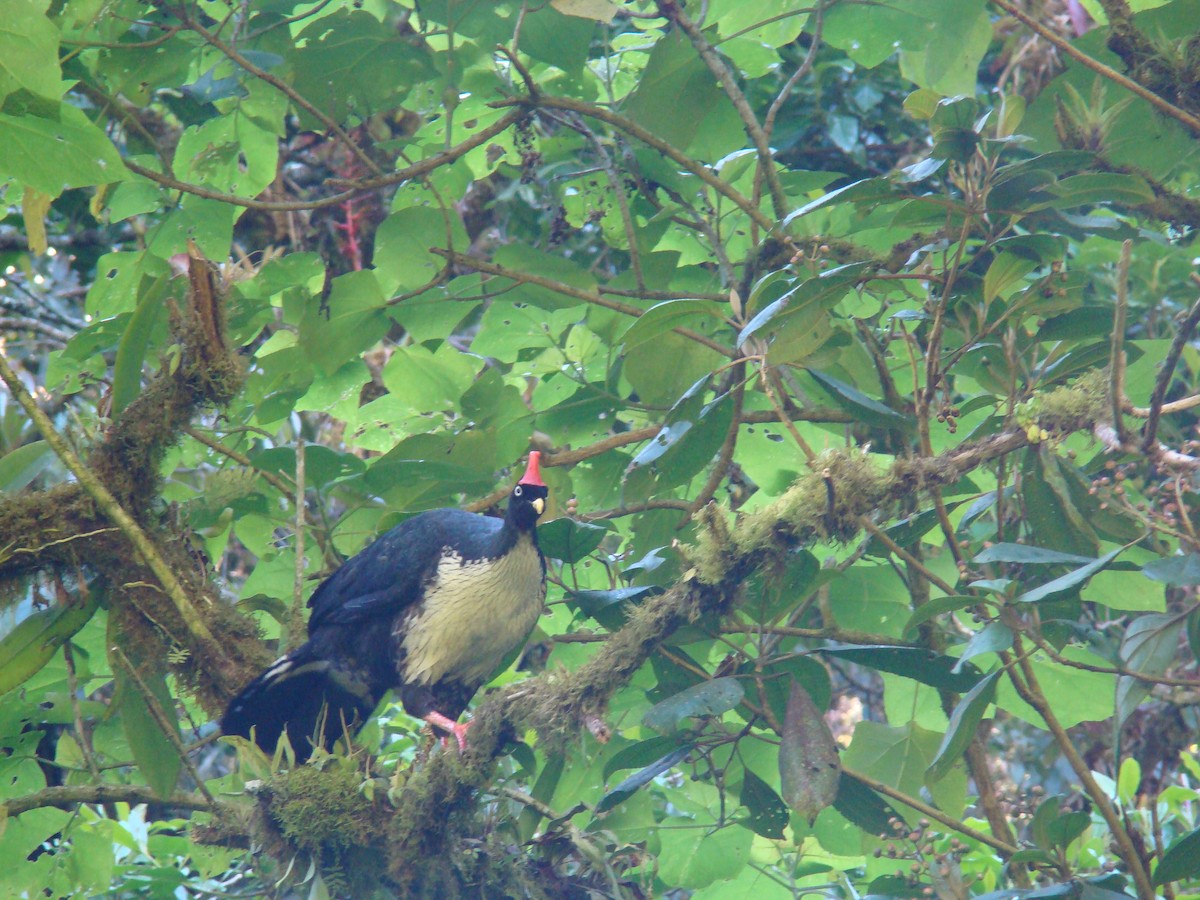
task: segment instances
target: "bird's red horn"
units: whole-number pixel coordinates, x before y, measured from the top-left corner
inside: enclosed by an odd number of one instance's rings
[[[524,475],[520,480],[521,484],[540,486],[545,486],[544,482],[540,474],[540,452],[536,451],[532,451],[529,455],[528,465]]]

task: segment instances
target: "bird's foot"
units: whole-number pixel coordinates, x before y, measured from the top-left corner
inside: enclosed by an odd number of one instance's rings
[[[460,752],[464,752],[467,746],[466,735],[471,723],[467,722],[459,723],[433,710],[423,718],[431,725],[453,735],[457,742]]]

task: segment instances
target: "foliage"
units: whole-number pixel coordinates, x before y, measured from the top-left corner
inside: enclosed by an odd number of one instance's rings
[[[803,895],[1200,896],[1197,712],[1196,353],[1200,2],[1009,0],[543,2],[10,0],[0,33],[2,414],[0,418],[0,774],[5,778],[0,857],[10,895],[186,896],[307,889],[314,895],[791,897]],[[292,771],[288,756],[213,741],[221,705],[281,647],[302,639],[304,601],[317,579],[406,515],[444,505],[492,511],[530,447],[541,449],[553,507],[540,533],[553,568],[549,607],[523,656],[477,700],[469,753],[436,748],[398,708],[386,703],[353,748]]]

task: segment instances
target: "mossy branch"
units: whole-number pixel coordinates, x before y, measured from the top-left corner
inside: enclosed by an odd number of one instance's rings
[[[66,441],[57,431],[47,415],[40,409],[4,356],[0,354],[0,377],[63,464],[71,471],[84,491],[91,497],[102,514],[117,527],[134,547],[158,580],[188,629],[201,642],[214,648],[217,646],[212,634],[194,607],[176,576],[164,560],[154,542],[101,481],[83,462]]]

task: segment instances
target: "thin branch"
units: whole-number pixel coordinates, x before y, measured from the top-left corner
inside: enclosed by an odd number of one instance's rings
[[[990,0],[998,7],[1018,20],[1062,52],[1085,67],[1135,94],[1153,105],[1159,112],[1172,118],[1184,125],[1196,136],[1200,136],[1200,118],[1179,108],[1135,81],[1078,50],[1074,45],[1037,21],[1008,0]]]
[[[193,426],[188,426],[183,431],[202,444],[232,460],[242,466],[250,470],[273,486],[278,491],[285,496],[292,493],[294,488],[281,477],[271,472],[255,467],[248,457],[235,449],[221,443],[214,438],[205,434]]]
[[[1019,848],[1000,839],[970,827],[954,817],[943,812],[917,798],[913,797],[869,776],[843,766],[843,773],[864,783],[873,790],[890,798],[911,807],[927,817],[938,822],[952,830],[992,848],[1007,858],[1017,853]]]
[[[773,235],[784,236],[778,224],[755,207],[751,201],[718,176],[707,166],[697,162],[631,120],[598,106],[571,98],[541,95],[536,98],[527,97],[507,99],[493,102],[491,106],[497,108],[520,106],[527,108],[546,108],[570,110],[606,123],[656,150],[698,178],[711,188],[731,201],[762,228]]]
[[[643,314],[645,310],[603,296],[597,292],[581,289],[563,282],[530,273],[515,270],[450,250],[439,248],[431,248],[431,252],[451,262],[480,272],[510,279],[517,282],[535,285],[636,318]],[[690,329],[676,326],[674,332],[702,344],[726,357],[735,358],[735,352],[715,341]]]
[[[817,52],[821,45],[823,24],[824,0],[819,0],[813,11],[815,23],[813,27],[812,41],[803,61],[780,90],[772,102],[764,118],[763,131],[768,139],[772,136],[777,115],[795,87],[812,69]]]
[[[1156,438],[1160,417],[1164,410],[1164,400],[1175,370],[1184,348],[1190,340],[1200,320],[1200,299],[1197,299],[1179,325],[1167,354],[1158,373],[1149,406],[1146,425],[1143,434],[1142,446],[1144,452],[1150,452],[1157,444]],[[1200,394],[1188,400],[1200,403]]]
[[[183,181],[141,166],[127,159],[122,160],[127,169],[162,186],[193,195],[251,209],[282,212],[311,210],[339,205],[347,200],[381,188],[420,178],[439,168],[452,162],[504,132],[524,115],[523,111],[513,110],[454,147],[418,161],[409,166],[381,176],[352,182],[350,187],[336,194],[308,201],[265,201],[226,193]]]
[[[341,141],[356,159],[377,176],[382,174],[381,168],[345,131],[338,122],[318,108],[286,82],[257,66],[238,51],[189,16],[183,15],[182,20],[187,27],[251,75],[270,85],[291,100],[293,104],[310,114]]]
[[[685,33],[714,77],[727,95],[742,121],[744,127],[757,151],[759,166],[764,175],[770,190],[774,213],[781,220],[787,213],[787,201],[776,169],[768,137],[738,85],[735,75],[705,37],[701,29],[685,13],[679,0],[658,0],[659,11]]]
[[[305,442],[302,435],[297,434],[295,452],[296,484],[294,498],[294,555],[295,553],[292,602],[288,617],[285,641],[285,650],[293,650],[305,640],[306,633],[304,611],[305,543],[305,511],[306,507],[305,490],[306,463],[305,458]]]
[[[1019,696],[1039,714],[1078,779],[1083,790],[1096,807],[1105,821],[1137,889],[1139,900],[1153,900],[1155,893],[1137,849],[1125,827],[1120,815],[1105,791],[1097,783],[1087,763],[1079,753],[1070,737],[1042,692],[1031,663],[1022,649],[1019,635],[1014,635],[1013,652],[1000,652],[1000,657]],[[1014,669],[1014,655],[1020,671],[1020,676]]]
[[[1127,239],[1123,242],[1117,268],[1116,301],[1113,327],[1110,342],[1110,361],[1109,365],[1110,383],[1109,398],[1112,417],[1112,425],[1116,432],[1119,442],[1125,444],[1126,438],[1122,413],[1125,391],[1125,377],[1126,357],[1124,345],[1128,305],[1128,279],[1131,260],[1132,241]]]
[[[215,809],[217,802],[196,768],[174,724],[140,673],[120,647],[112,646],[110,650],[113,659],[117,660],[134,681],[156,725],[169,742],[206,801]]]
[[[80,804],[129,803],[133,805],[161,803],[176,808],[211,811],[215,808],[211,801],[197,794],[177,790],[164,797],[158,797],[149,786],[117,784],[99,784],[95,785],[72,785],[46,788],[34,793],[6,800],[0,806],[10,816],[18,816],[25,812],[42,808],[57,808],[69,811],[73,810]]]

